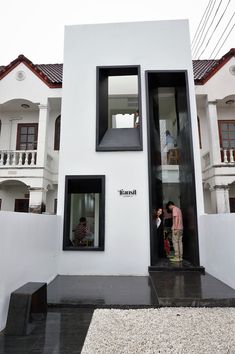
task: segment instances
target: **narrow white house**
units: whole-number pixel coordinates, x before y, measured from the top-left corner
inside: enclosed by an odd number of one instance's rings
[[[35,65],[22,55],[8,65],[0,67],[0,209],[6,211],[29,212],[43,212],[54,213],[56,208],[58,176],[58,162],[60,123],[61,101],[62,91],[61,86],[62,64],[46,65]]]
[[[63,216],[63,248],[59,257],[59,274],[146,274],[150,265],[155,266],[160,259],[161,245],[158,244],[152,214],[155,208],[164,206],[171,199],[182,209],[184,217],[184,259],[199,266],[198,218],[200,214],[204,213],[197,118],[189,34],[187,21],[144,22],[77,26],[66,27],[65,36],[61,138],[60,163],[59,170],[58,213]]]

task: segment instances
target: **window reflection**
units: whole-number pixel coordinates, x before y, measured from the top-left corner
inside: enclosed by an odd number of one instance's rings
[[[71,209],[70,218],[70,246],[81,247],[98,247],[99,243],[99,211],[100,193],[72,193],[70,200],[70,211]]]
[[[177,137],[178,133],[178,128],[176,108],[175,95],[175,87],[159,87],[158,90],[158,102],[159,112],[160,134],[160,141],[161,155],[162,165],[179,165],[179,157]]]

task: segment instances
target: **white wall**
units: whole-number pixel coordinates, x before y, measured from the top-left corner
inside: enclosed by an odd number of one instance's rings
[[[205,268],[207,272],[235,289],[235,256],[234,258],[235,242],[234,232],[235,226],[235,214],[214,214],[212,215],[201,215],[199,220],[200,246],[200,257],[201,263]]]
[[[60,154],[58,214],[63,215],[65,175],[85,175],[100,174],[106,177],[105,252],[75,252],[63,251],[60,256],[59,269],[60,274],[147,274],[150,263],[149,221],[148,188],[148,173],[146,111],[145,70],[187,70],[189,74],[190,101],[192,120],[193,141],[198,147],[198,139],[196,110],[188,25],[187,21],[161,21],[159,22],[144,22],[77,26],[66,27],[64,57],[63,90],[61,149]],[[96,66],[116,66],[118,65],[141,65],[141,88],[143,131],[143,151],[129,152],[95,152],[96,121]],[[132,198],[123,198],[119,196],[118,189],[137,189],[137,196]],[[201,182],[200,176],[197,182],[198,207],[202,208],[203,203]],[[200,155],[198,151],[195,161],[196,175],[201,176]]]
[[[60,246],[58,241],[59,217],[55,216],[32,214],[0,212],[0,223],[1,227],[0,238],[0,270],[1,274],[0,281],[0,331],[4,328],[6,322],[10,293],[25,283],[30,281],[41,282],[50,282],[57,274],[57,257]]]

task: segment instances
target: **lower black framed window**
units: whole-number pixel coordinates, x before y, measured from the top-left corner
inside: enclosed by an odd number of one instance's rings
[[[105,206],[105,176],[101,175],[102,176],[65,176],[65,198],[64,221],[64,227],[63,250],[77,250],[81,251],[90,250],[104,251],[104,228]]]

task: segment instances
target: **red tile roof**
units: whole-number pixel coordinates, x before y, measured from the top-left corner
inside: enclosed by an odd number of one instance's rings
[[[10,72],[14,68],[20,63],[22,62],[30,69],[43,81],[51,88],[58,88],[62,87],[63,64],[34,64],[28,59],[23,55],[21,55],[16,59],[6,66],[0,66],[0,80]],[[231,48],[229,52],[224,55],[221,59],[215,60],[193,60],[193,64],[194,80],[196,85],[202,85],[206,83],[213,75],[235,55],[235,48]]]
[[[218,62],[218,60],[193,60],[193,66],[194,80],[197,81],[195,80],[199,81],[203,79],[207,73],[209,73],[212,69],[212,68],[216,66]]]
[[[231,50],[224,55],[221,59],[215,60],[193,60],[194,81],[196,85],[202,85],[204,84],[219,70],[233,57],[235,56],[235,48],[232,48]]]
[[[4,77],[15,68],[18,64],[23,63],[36,75],[46,84],[51,88],[61,88],[62,86],[62,78],[63,64],[34,64],[27,58],[23,55],[19,55],[16,59],[6,66],[0,66],[0,80]]]

